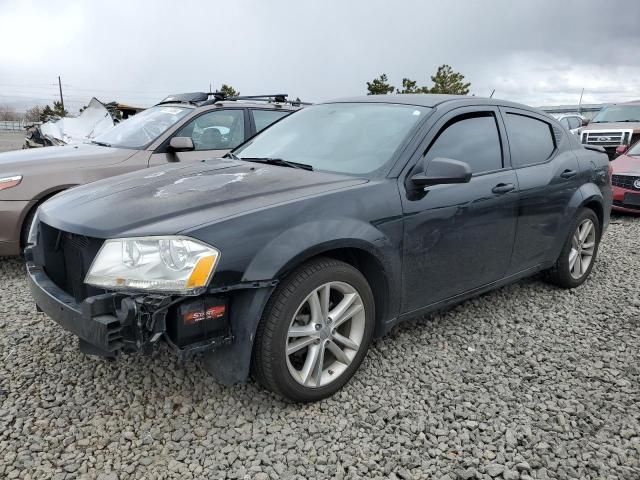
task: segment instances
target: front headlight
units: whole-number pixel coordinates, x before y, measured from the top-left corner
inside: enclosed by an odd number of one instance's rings
[[[217,249],[196,240],[186,237],[173,236],[169,237],[143,237],[106,240],[91,266],[84,283],[97,287],[114,290],[137,290],[186,295],[198,295],[206,288],[213,274],[221,254]]]

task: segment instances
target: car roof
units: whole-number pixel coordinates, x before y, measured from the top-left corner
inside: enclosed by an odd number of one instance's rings
[[[457,95],[429,94],[388,94],[384,95],[366,95],[342,98],[325,102],[323,103],[390,103],[433,107],[441,103],[451,100],[465,98]]]
[[[386,95],[368,95],[349,97],[328,101],[322,103],[385,103],[411,105],[428,107],[432,108],[447,103],[460,103],[466,105],[476,105],[499,106],[518,108],[525,109],[547,116],[545,113],[533,107],[513,102],[498,99],[472,96],[437,94],[388,94]]]

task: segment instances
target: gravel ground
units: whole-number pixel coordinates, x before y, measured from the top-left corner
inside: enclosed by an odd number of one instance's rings
[[[227,389],[214,383],[195,361],[182,365],[164,348],[148,358],[130,356],[112,364],[79,354],[75,339],[35,310],[26,289],[22,267],[17,260],[0,260],[0,478],[97,478],[103,480],[153,478],[377,478],[492,479],[640,478],[640,380],[638,358],[640,343],[640,300],[637,281],[640,268],[640,218],[614,217],[590,281],[575,291],[561,291],[533,278],[464,303],[449,311],[403,325],[375,343],[356,378],[337,395],[320,403],[302,406],[287,404],[252,383]]]

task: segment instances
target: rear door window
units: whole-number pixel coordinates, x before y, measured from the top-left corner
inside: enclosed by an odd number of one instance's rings
[[[278,120],[291,113],[290,111],[274,110],[257,110],[252,110],[253,117],[256,130],[256,133],[262,130]]]
[[[503,162],[500,138],[495,116],[492,112],[479,112],[477,113],[467,114],[454,118],[446,124],[428,150],[426,155],[427,161],[439,157],[462,161],[469,164],[474,174],[502,169]]]
[[[550,158],[555,149],[555,142],[552,128],[550,124],[541,120],[528,116],[512,113],[507,113],[504,117],[510,149],[512,165],[516,168],[545,162]]]

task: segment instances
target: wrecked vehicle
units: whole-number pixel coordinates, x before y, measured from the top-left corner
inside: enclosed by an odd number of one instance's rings
[[[112,178],[65,192],[41,206],[26,250],[28,282],[38,308],[79,338],[82,352],[114,358],[120,352],[150,353],[155,343],[163,340],[183,358],[202,353],[205,368],[225,385],[246,380],[251,370],[260,384],[294,401],[314,401],[335,393],[355,374],[374,336],[383,335],[401,320],[422,315],[544,270],[548,280],[564,288],[578,287],[588,278],[595,261],[601,236],[608,225],[611,199],[607,156],[598,148],[587,149],[556,121],[529,107],[493,99],[442,95],[383,95],[352,98],[308,107],[278,122],[221,159],[207,159],[187,165],[171,165]]]
[[[35,148],[49,146],[71,145],[85,142],[110,130],[115,124],[112,114],[104,104],[93,97],[87,106],[78,117],[66,117],[31,126],[27,131],[23,148]]]
[[[18,255],[24,247],[29,228],[37,207],[48,198],[66,189],[116,175],[153,166],[176,162],[188,162],[220,156],[277,120],[300,108],[300,102],[286,102],[286,95],[225,98],[222,94],[192,93],[169,96],[159,104],[133,116],[86,143],[0,153],[0,256]]]

